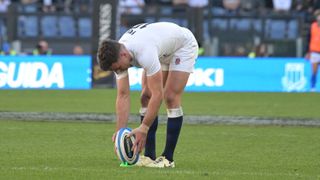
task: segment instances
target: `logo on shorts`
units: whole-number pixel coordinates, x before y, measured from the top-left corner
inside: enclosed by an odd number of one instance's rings
[[[180,58],[176,58],[175,63],[177,65],[179,65],[181,61]]]

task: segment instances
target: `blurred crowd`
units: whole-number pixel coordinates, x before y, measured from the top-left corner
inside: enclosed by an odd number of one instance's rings
[[[142,13],[144,7],[148,7],[147,11],[152,11],[154,6],[165,5],[176,7],[190,6],[191,7],[205,7],[212,6],[214,13],[222,15],[229,14],[244,13],[242,14],[251,13],[263,13],[272,10],[275,12],[284,13],[288,12],[293,13],[312,14],[315,10],[320,8],[320,0],[119,0],[120,10],[121,13],[132,14],[138,14]],[[22,8],[20,9],[28,12],[33,11],[39,12],[37,11],[41,10],[44,12],[91,12],[92,8],[93,0],[0,0],[0,12],[6,12],[11,3],[18,3]]]
[[[120,0],[119,2],[121,9],[121,13],[133,14],[137,14],[142,13],[144,7],[148,6],[148,11],[152,9],[153,6],[162,5],[169,5],[175,7],[179,7],[188,6],[197,8],[198,7],[205,7],[212,6],[214,13],[218,15],[239,14],[243,14],[266,13],[270,12],[270,10],[276,13],[293,13],[298,14],[300,13],[304,15],[311,14],[316,10],[320,8],[320,0],[210,0],[149,0]]]
[[[306,23],[306,27],[308,27],[314,19],[313,14],[316,10],[320,8],[320,0],[144,0],[119,0],[120,8],[120,12],[123,14],[141,14],[145,12],[155,11],[156,8],[159,4],[173,7],[168,11],[177,12],[185,10],[185,7],[201,8],[206,7],[210,7],[211,10],[214,17],[227,16],[235,16],[237,15],[253,17],[260,15],[272,14],[277,15],[287,15],[301,18]],[[224,56],[247,56],[251,58],[258,57],[266,57],[273,56],[272,52],[274,47],[265,42],[261,42],[255,45],[251,44],[241,44],[231,43],[223,44],[221,48]],[[125,32],[129,28],[135,24],[140,23],[145,20],[135,19],[131,20],[125,19],[121,19],[121,34]],[[203,55],[206,53],[200,45],[201,51],[198,55]]]
[[[67,12],[91,12],[92,8],[92,1],[94,0],[0,0],[0,12],[6,12],[8,8],[8,6],[12,3],[16,3],[19,5],[20,9],[19,8],[20,11],[29,12],[40,12],[38,11],[47,12],[62,12],[60,11]]]
[[[53,54],[54,52],[52,48],[50,47],[48,42],[44,40],[40,40],[35,46],[33,50],[30,52],[20,52],[19,56],[20,55],[26,55],[43,56],[49,56]],[[0,56],[7,55],[14,56],[19,54],[16,53],[18,52],[14,50],[9,43],[3,43],[2,48],[2,49],[0,52]],[[72,50],[73,51],[68,54],[77,55],[85,55],[84,50],[82,46],[78,44],[75,44],[72,49]]]

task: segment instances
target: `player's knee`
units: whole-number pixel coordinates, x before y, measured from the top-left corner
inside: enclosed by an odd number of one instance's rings
[[[178,105],[178,97],[176,93],[168,91],[167,90],[164,94],[164,100],[167,106],[170,107],[176,107],[174,106]]]

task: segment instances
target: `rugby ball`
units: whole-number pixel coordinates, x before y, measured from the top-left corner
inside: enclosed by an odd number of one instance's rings
[[[135,137],[133,136],[129,137],[131,130],[130,128],[123,128],[119,129],[116,135],[115,144],[115,148],[118,158],[124,163],[129,163],[127,164],[131,165],[135,164],[138,160],[139,158],[139,154],[134,154],[133,150],[131,150],[133,145],[135,141]]]

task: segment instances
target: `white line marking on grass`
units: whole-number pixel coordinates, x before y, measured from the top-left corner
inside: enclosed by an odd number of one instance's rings
[[[186,115],[184,118],[184,122],[191,124],[217,124],[240,125],[276,125],[299,126],[320,126],[320,119],[311,119],[306,118],[302,119],[296,118],[271,118],[255,117],[233,116],[198,116]],[[115,122],[116,116],[113,114],[87,113],[69,113],[47,112],[0,112],[0,119],[8,120],[12,119],[15,120],[33,120],[48,121],[64,120],[71,121],[94,121]],[[130,122],[140,122],[140,115],[130,115]],[[159,117],[160,123],[166,122],[167,118],[166,116],[160,115]]]

